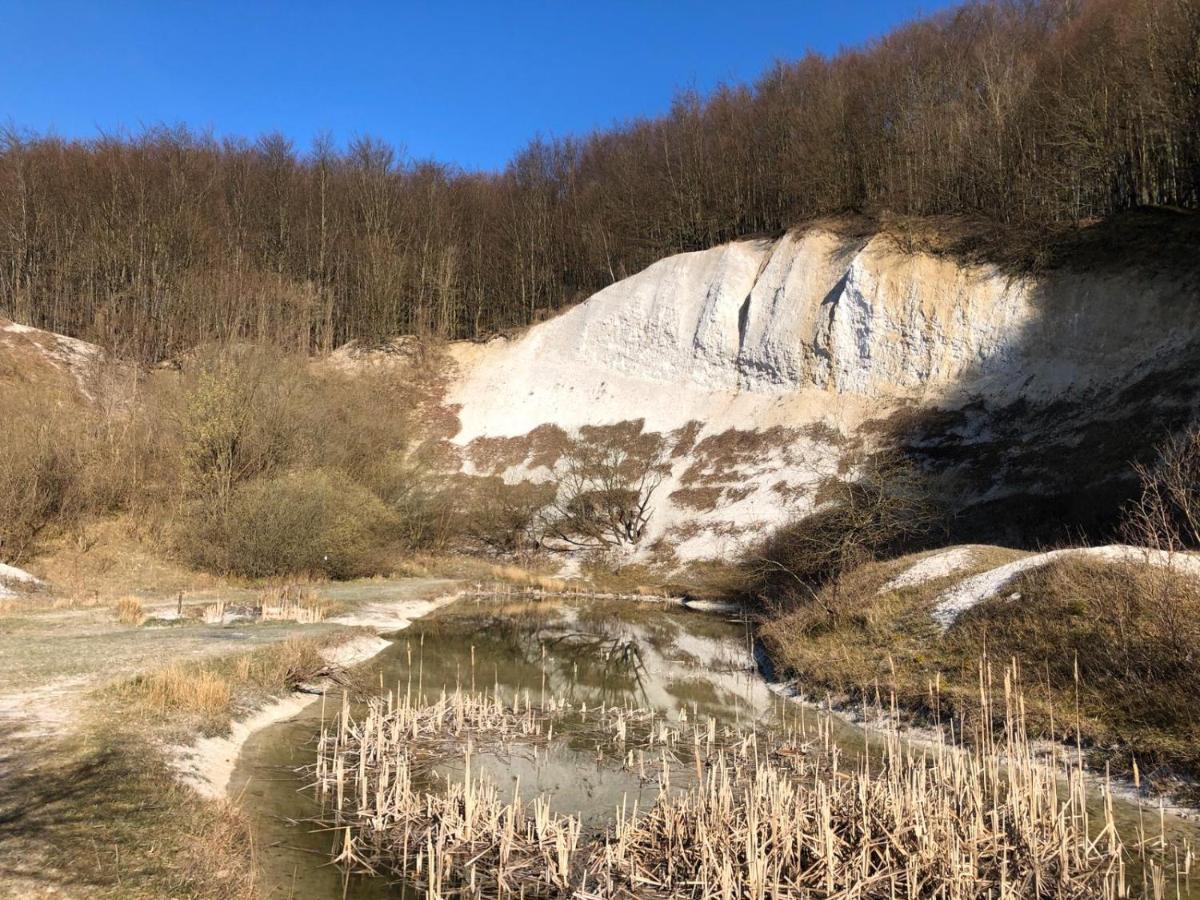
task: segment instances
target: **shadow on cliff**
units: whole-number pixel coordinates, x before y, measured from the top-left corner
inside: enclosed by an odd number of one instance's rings
[[[904,453],[943,481],[956,514],[950,524],[950,540],[1036,547],[1073,542],[1108,542],[1116,536],[1122,507],[1138,491],[1132,464],[1151,461],[1158,441],[1200,417],[1200,215],[1162,213],[1138,216],[1079,231],[1062,244],[1047,247],[1044,256],[1055,263],[1040,275],[1032,298],[1037,313],[1015,340],[1004,370],[977,367],[965,373],[949,401],[936,408],[911,408],[874,425],[894,438]],[[1069,370],[1104,364],[1103,347],[1137,339],[1138,304],[1154,304],[1152,319],[1163,331],[1161,340],[1128,370],[1101,379],[1102,386],[1076,386],[1039,402],[1033,390],[1010,402],[989,401],[978,387],[982,378],[1018,383],[1037,380],[1032,361]]]

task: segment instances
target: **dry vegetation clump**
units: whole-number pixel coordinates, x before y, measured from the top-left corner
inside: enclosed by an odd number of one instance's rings
[[[985,603],[965,613],[945,637],[945,654],[951,659],[967,659],[985,649],[999,658],[1019,656],[1039,677],[1029,690],[1032,725],[1039,734],[1072,741],[1077,730],[1089,745],[1120,753],[1113,767],[1126,772],[1135,756],[1144,772],[1160,767],[1200,775],[1200,722],[1196,714],[1196,698],[1200,696],[1200,586],[1193,577],[1153,566],[1134,563],[1117,564],[1067,556],[1024,574],[1006,590],[1018,598]]]
[[[678,506],[700,512],[707,512],[715,509],[722,495],[723,488],[711,486],[701,487],[682,487],[672,492],[668,497]]]
[[[692,463],[680,478],[680,484],[686,487],[724,484],[738,479],[738,467],[759,464],[773,450],[785,451],[795,446],[800,433],[796,430],[777,425],[764,430],[730,428],[723,432],[706,437],[698,442],[692,451]]]
[[[698,437],[704,426],[702,422],[693,419],[671,432],[667,436],[673,459],[683,458],[693,451]]]
[[[138,703],[164,718],[180,715],[196,716],[209,721],[228,716],[233,691],[228,680],[216,672],[201,665],[175,664],[164,669],[151,672],[136,679],[129,688]]]
[[[508,583],[528,587],[532,587],[548,593],[562,593],[569,589],[570,583],[566,580],[553,575],[532,571],[516,565],[497,565],[491,567],[490,572],[495,578]]]
[[[1103,784],[1100,813],[1090,810],[1084,772],[1070,753],[1059,767],[1037,757],[1025,733],[1017,667],[1004,673],[1004,706],[981,724],[972,753],[940,741],[922,750],[901,741],[893,720],[885,719],[872,740],[877,752],[847,762],[830,739],[828,718],[818,718],[814,731],[777,728],[758,733],[707,719],[668,721],[638,708],[579,708],[544,695],[538,705],[456,692],[429,703],[400,692],[372,700],[363,719],[354,718],[347,703],[319,740],[315,765],[307,769],[323,807],[321,825],[335,832],[333,859],[348,872],[386,874],[415,883],[431,896],[633,898],[891,898],[899,896],[1112,898],[1156,895],[1171,863],[1190,870],[1190,851],[1176,861],[1165,841],[1125,843],[1114,819],[1111,790]],[[531,745],[550,753],[556,729],[609,748],[610,762],[658,785],[658,796],[650,809],[618,808],[615,821],[599,834],[586,834],[578,817],[557,813],[547,797],[505,799],[494,782],[472,770],[472,754]],[[430,767],[453,756],[463,758],[463,776],[430,779]]]
[[[118,622],[129,625],[139,625],[145,620],[146,614],[140,599],[133,596],[126,596],[117,600],[113,607],[113,613]]]
[[[314,624],[323,621],[334,613],[334,605],[316,596],[308,584],[295,581],[287,581],[269,585],[261,591],[259,597],[260,615],[261,621],[288,621],[303,624]]]

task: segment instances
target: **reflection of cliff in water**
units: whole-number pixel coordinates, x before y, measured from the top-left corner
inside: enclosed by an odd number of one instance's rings
[[[542,692],[587,706],[646,706],[664,702],[668,708],[697,708],[719,717],[759,704],[762,686],[753,675],[748,659],[732,659],[740,650],[736,627],[721,622],[721,634],[710,637],[693,633],[696,615],[663,614],[655,609],[657,619],[638,624],[616,616],[601,616],[569,607],[548,607],[535,616],[504,617],[483,612],[478,616],[455,616],[444,622],[419,623],[403,640],[413,655],[412,669],[407,666],[407,654],[398,656],[402,670],[389,666],[389,676],[407,683],[410,678],[427,693],[460,686],[528,693],[536,700]],[[715,687],[709,679],[740,676],[741,686]],[[702,671],[705,677],[693,677],[692,673]]]

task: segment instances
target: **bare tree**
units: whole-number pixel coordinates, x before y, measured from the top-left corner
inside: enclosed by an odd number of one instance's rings
[[[652,514],[655,494],[670,469],[665,460],[665,443],[659,435],[641,435],[638,440],[628,441],[618,431],[598,440],[581,439],[574,441],[559,463],[556,496],[541,513],[542,545],[551,550],[605,550],[634,546],[641,541]]]
[[[1150,464],[1137,464],[1134,468],[1141,482],[1141,496],[1127,509],[1123,530],[1127,540],[1138,545],[1169,552],[1200,548],[1200,424],[1193,424],[1181,432],[1170,436],[1159,445],[1155,461]]]

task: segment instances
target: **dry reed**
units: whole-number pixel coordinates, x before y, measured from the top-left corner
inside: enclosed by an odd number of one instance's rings
[[[713,719],[668,721],[645,709],[578,708],[550,696],[534,707],[528,694],[506,705],[495,696],[444,694],[433,703],[414,702],[411,689],[371,701],[362,720],[354,718],[346,700],[335,723],[323,730],[311,776],[325,811],[323,823],[338,834],[333,858],[349,872],[386,874],[417,884],[431,897],[547,896],[764,900],[771,898],[1108,898],[1165,896],[1167,847],[1143,839],[1127,846],[1115,825],[1111,787],[1100,786],[1101,811],[1091,810],[1081,759],[1071,756],[1058,768],[1037,755],[1025,734],[1023,701],[1014,668],[1004,678],[1005,709],[966,746],[952,740],[918,748],[901,740],[894,716],[884,717],[870,734],[876,751],[847,766],[832,738],[827,718],[814,734],[719,727]],[[547,798],[505,800],[490,779],[472,773],[471,756],[491,744],[547,746],[568,721],[573,728],[592,728],[625,767],[659,783],[658,800],[647,810],[618,808],[615,821],[603,834],[585,835],[578,817],[554,814]],[[428,777],[434,763],[463,752],[462,779]],[[1178,878],[1191,874],[1191,849],[1177,858]]]
[[[314,597],[307,585],[296,582],[287,582],[282,584],[272,585],[263,590],[260,596],[261,621],[285,621],[303,624],[315,624],[323,621],[330,615],[331,606]]]

